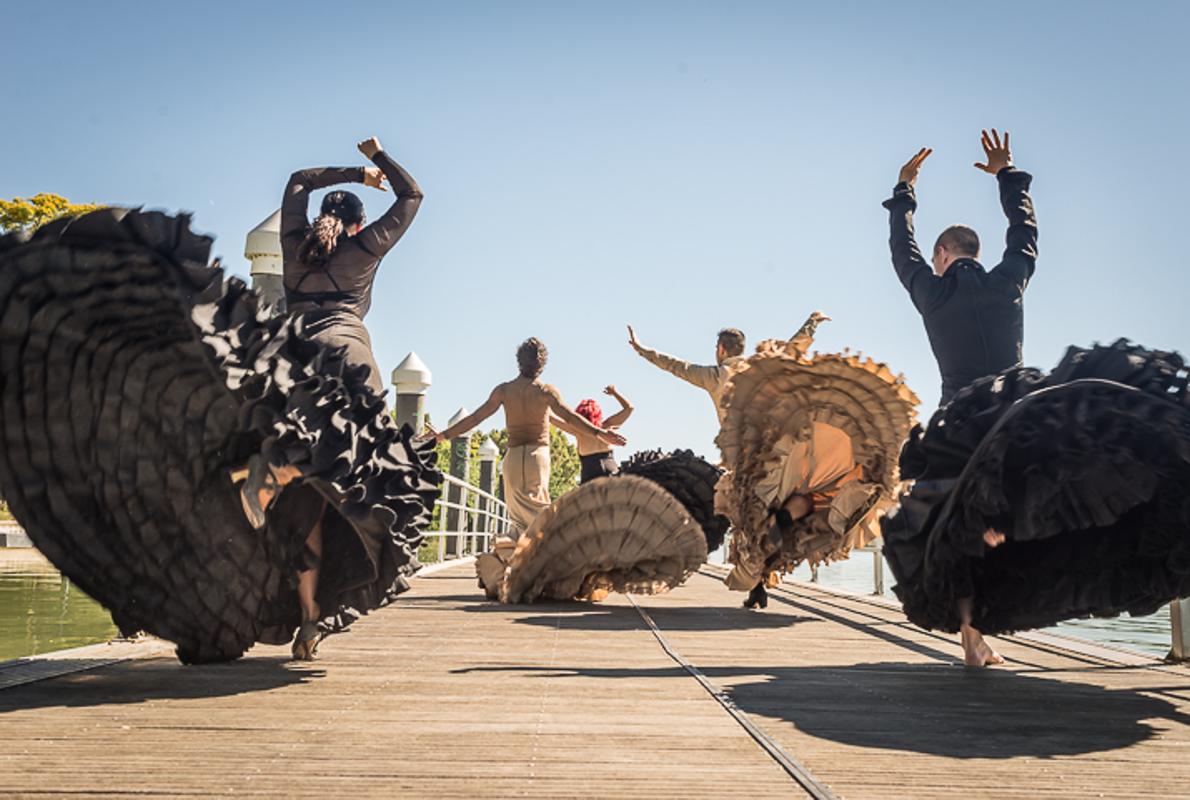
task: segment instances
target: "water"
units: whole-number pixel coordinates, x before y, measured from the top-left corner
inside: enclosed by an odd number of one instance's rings
[[[1123,648],[1161,658],[1169,652],[1171,641],[1169,610],[1165,607],[1157,613],[1144,617],[1121,617],[1109,619],[1082,619],[1061,623],[1048,631],[1088,639],[1099,643]],[[819,583],[825,587],[838,588],[864,593],[871,593],[873,589],[873,554],[868,552],[853,553],[850,559],[821,567],[818,572]],[[884,564],[885,596],[896,599],[891,590],[893,582],[891,570]],[[811,577],[810,569],[804,564],[792,574],[793,579],[809,581]]]
[[[108,641],[118,633],[109,615],[102,607],[62,576],[36,550],[24,548],[0,548],[0,661],[57,650]]]

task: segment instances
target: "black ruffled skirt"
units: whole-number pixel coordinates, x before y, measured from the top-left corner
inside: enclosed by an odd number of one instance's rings
[[[202,662],[235,659],[256,641],[284,643],[300,622],[295,575],[304,558],[305,540],[320,513],[324,515],[322,570],[318,594],[326,630],[337,631],[407,588],[405,577],[420,567],[415,556],[442,478],[433,465],[432,445],[414,445],[409,429],[397,430],[380,396],[366,388],[367,370],[305,334],[301,317],[270,318],[252,290],[207,262],[211,240],[191,233],[186,217],[108,209],[48,224],[28,238],[12,235],[0,238],[0,493],[40,550],[65,574],[110,610],[118,628],[127,633],[141,629],[177,643],[181,661]],[[280,494],[264,531],[250,528],[228,473],[259,452],[274,464],[292,464],[304,473]]]
[[[1150,351],[1121,340],[1109,347],[1072,348],[1050,374],[1020,367],[977,381],[936,412],[926,429],[916,428],[901,455],[902,476],[917,481],[896,512],[883,520],[884,551],[898,583],[895,589],[910,620],[925,627],[954,631],[960,626],[954,601],[961,597],[974,597],[973,625],[988,633],[1041,627],[1079,616],[1148,615],[1175,598],[1190,595],[1190,400],[1185,363],[1178,354]],[[982,537],[989,527],[1005,533],[1008,541],[992,549]]]
[[[667,453],[657,450],[637,452],[620,465],[620,474],[634,475],[651,480],[677,498],[691,516],[701,527],[707,541],[707,552],[712,552],[721,547],[730,523],[726,517],[716,513],[714,507],[715,487],[723,471],[690,451],[680,449]]]

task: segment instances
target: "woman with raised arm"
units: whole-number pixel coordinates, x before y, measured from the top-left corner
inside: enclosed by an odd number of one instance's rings
[[[580,459],[580,484],[602,477],[613,475],[618,471],[612,448],[605,442],[583,430],[570,425],[556,415],[551,415],[550,421],[553,426],[575,437]],[[576,405],[575,412],[597,428],[615,431],[630,417],[634,410],[630,402],[619,393],[612,384],[604,388],[604,393],[615,399],[620,405],[620,410],[604,420],[602,410],[597,401],[591,398],[584,399]]]
[[[373,356],[370,337],[363,321],[371,305],[371,292],[380,261],[405,233],[420,207],[423,195],[417,183],[383,148],[375,136],[358,144],[359,151],[376,165],[368,167],[306,169],[294,173],[287,184],[282,204],[281,233],[284,284],[288,310],[303,317],[306,332],[314,339],[335,346],[346,346],[349,364],[369,367],[368,385],[379,394],[383,391],[382,376]],[[394,202],[380,218],[365,227],[364,207],[358,196],[346,190],[336,190],[324,196],[319,215],[311,222],[307,217],[310,191],[343,183],[360,183],[384,192],[386,178],[396,195]]]
[[[334,347],[344,347],[347,367],[361,369],[367,387],[378,396],[383,393],[383,384],[364,319],[372,303],[372,289],[380,261],[405,233],[419,209],[424,194],[414,179],[371,137],[356,146],[375,166],[340,168],[312,168],[294,172],[285,188],[281,211],[281,241],[287,310],[301,319],[303,331],[310,339]],[[294,658],[311,659],[320,634],[316,624],[322,614],[318,596],[325,503],[306,539],[306,557],[297,577],[302,614],[302,626],[294,645]],[[254,528],[266,525],[266,512],[281,490],[303,473],[298,465],[267,463],[263,457],[256,457],[233,478],[246,477],[241,494],[245,512]],[[384,192],[386,179],[396,195],[393,203],[379,219],[366,225],[363,203],[357,195],[347,190],[333,190],[323,198],[318,216],[311,222],[307,217],[311,191],[343,183],[359,183]]]
[[[25,375],[28,381],[0,381],[0,431],[5,459],[0,468],[0,491],[34,541],[58,568],[104,605],[124,634],[143,630],[177,643],[179,658],[187,663],[233,660],[255,643],[292,644],[295,659],[313,659],[318,640],[408,589],[406,578],[419,567],[416,554],[442,482],[430,445],[416,444],[409,429],[398,429],[386,407],[364,320],[378,262],[408,227],[421,200],[417,185],[371,138],[359,146],[376,167],[300,170],[286,185],[281,232],[289,315],[271,316],[261,297],[208,261],[212,240],[190,232],[188,217],[113,207],[45,225],[31,236],[0,236],[0,375]],[[382,188],[384,176],[398,199],[378,221],[365,228],[361,201],[345,191],[331,192],[312,224],[305,216],[310,191],[345,180]],[[46,413],[69,397],[70,415]]]

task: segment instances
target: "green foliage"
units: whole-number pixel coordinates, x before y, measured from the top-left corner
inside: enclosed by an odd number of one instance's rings
[[[577,448],[570,438],[557,429],[551,427],[550,434],[551,469],[550,484],[550,490],[551,498],[556,499],[578,486],[578,480],[581,470],[581,463]]]
[[[555,500],[578,485],[578,480],[581,470],[581,464],[577,448],[570,438],[555,428],[550,428],[551,473],[549,486],[551,498]],[[491,430],[488,435],[500,450],[501,458],[506,454],[508,447],[508,435],[505,429]]]
[[[0,200],[0,231],[5,232],[21,230],[33,230],[48,222],[61,216],[82,214],[103,207],[97,204],[75,204],[58,195],[50,193],[41,193],[29,198],[16,197],[11,200]]]

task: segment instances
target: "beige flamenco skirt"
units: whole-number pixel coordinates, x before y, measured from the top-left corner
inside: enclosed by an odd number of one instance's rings
[[[730,588],[747,591],[775,573],[789,571],[805,560],[816,565],[846,558],[851,550],[879,536],[879,517],[893,504],[899,484],[897,461],[899,450],[915,419],[916,396],[886,365],[848,353],[802,357],[779,342],[765,342],[734,376],[725,397],[726,415],[717,441],[728,471],[716,489],[716,509],[731,520],[733,533],[729,559],[733,568],[727,580]],[[775,532],[777,514],[795,495],[811,499],[813,511],[795,520],[791,531]]]
[[[499,576],[493,562],[485,586],[490,594],[498,588],[500,599],[510,604],[555,600],[603,600],[609,593],[660,594],[684,582],[707,559],[706,540],[700,527],[676,498],[650,480],[627,475],[610,477],[582,485],[560,498],[534,520],[506,559],[507,567]]]

